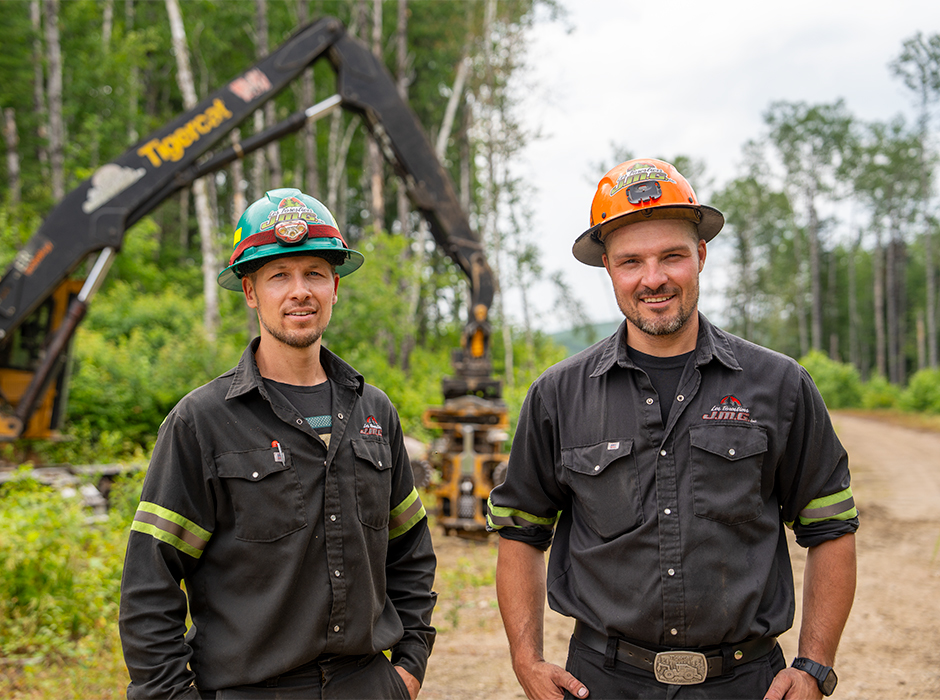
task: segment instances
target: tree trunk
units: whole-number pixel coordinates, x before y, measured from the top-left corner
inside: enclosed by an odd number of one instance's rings
[[[876,243],[873,258],[873,289],[876,360],[875,366],[878,374],[888,379],[885,319],[885,291],[884,250],[879,224],[876,224]]]
[[[806,355],[809,350],[809,334],[805,302],[806,285],[801,235],[798,229],[794,233],[795,279],[796,285],[794,297],[798,326],[799,343],[801,356]]]
[[[49,179],[48,167],[49,163],[49,155],[46,146],[48,137],[47,110],[45,94],[45,84],[43,72],[42,19],[42,9],[40,5],[40,0],[30,0],[30,11],[31,23],[34,35],[32,58],[33,66],[33,109],[39,121],[37,155],[44,179]]]
[[[239,220],[247,206],[247,200],[245,194],[244,167],[242,159],[236,159],[232,164],[230,170],[233,183],[233,194],[231,224],[231,230],[235,232]],[[250,339],[256,337],[260,331],[257,313],[245,304],[247,334]],[[230,139],[234,147],[240,142],[240,131],[235,129],[231,132]],[[225,259],[222,264],[227,265],[229,260]],[[231,242],[234,249],[234,235]]]
[[[139,105],[139,69],[136,61],[131,62],[128,83],[128,141],[132,144],[138,142],[139,134],[137,130],[137,124]],[[133,31],[135,14],[134,0],[125,0],[125,32]]]
[[[308,120],[304,128],[302,137],[304,170],[304,192],[315,198],[320,199],[321,183],[317,153],[317,120]],[[304,107],[312,106],[315,102],[315,81],[313,67],[304,70],[301,80],[301,99]],[[308,0],[298,0],[298,12],[301,26],[310,20]]]
[[[19,206],[21,199],[21,190],[20,167],[18,149],[18,139],[15,116],[15,109],[6,107],[3,111],[4,119],[3,133],[7,152],[7,176],[9,192],[9,203],[14,210]]]
[[[256,19],[257,31],[256,38],[257,58],[260,59],[268,55],[269,51],[268,25],[267,18],[267,0],[255,0],[256,6]],[[279,140],[274,140],[265,147],[270,173],[271,188],[276,189],[282,187],[283,179],[280,156]],[[269,127],[277,123],[275,102],[272,98],[264,104],[264,117],[265,125]]]
[[[204,326],[208,338],[214,341],[219,325],[218,286],[216,280],[218,269],[212,211],[208,198],[205,178],[201,178],[192,183],[201,243],[204,303]],[[185,30],[178,0],[165,0],[170,22],[173,44],[177,61],[177,76],[186,109],[191,109],[197,105],[197,99],[190,66]]]
[[[809,223],[808,230],[811,301],[811,341],[813,350],[822,350],[823,325],[822,320],[821,257],[819,238],[819,221],[814,201],[810,198],[809,205]]]
[[[849,353],[850,363],[858,369],[863,379],[867,381],[869,368],[863,365],[859,345],[859,335],[858,330],[861,322],[858,305],[857,276],[856,261],[861,242],[861,230],[854,241],[849,253],[848,266],[848,296],[849,318]]]
[[[59,203],[65,195],[64,155],[65,131],[63,117],[62,93],[63,87],[61,50],[58,26],[59,0],[43,0],[46,52],[48,64],[48,83],[47,87],[49,118],[49,140],[52,194],[55,201]]]
[[[113,27],[114,5],[114,0],[105,0],[103,11],[102,32],[102,42],[105,53],[108,52]]]
[[[264,195],[266,189],[265,184],[266,159],[265,154],[265,149],[257,149],[252,156],[251,178],[252,194],[252,201],[259,199]],[[253,114],[253,128],[256,135],[264,130],[264,116],[262,110],[256,110]]]
[[[371,195],[370,210],[372,221],[376,232],[384,231],[385,212],[384,191],[384,164],[378,143],[371,136],[368,140],[368,169],[370,177],[370,191]],[[382,62],[382,0],[373,0],[372,25],[372,54]]]

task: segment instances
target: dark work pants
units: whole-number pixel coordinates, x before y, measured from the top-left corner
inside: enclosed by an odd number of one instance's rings
[[[566,669],[585,685],[590,693],[588,700],[760,700],[764,697],[776,674],[787,666],[779,645],[766,656],[749,663],[742,664],[733,669],[733,676],[711,678],[700,684],[681,686],[664,684],[657,681],[652,673],[618,661],[613,669],[604,668],[605,656],[571,637]],[[564,698],[576,697],[566,691]]]
[[[312,662],[287,674],[256,684],[227,688],[214,691],[200,691],[204,700],[409,700],[410,696],[406,686],[394,667],[384,654],[361,656],[341,656]]]

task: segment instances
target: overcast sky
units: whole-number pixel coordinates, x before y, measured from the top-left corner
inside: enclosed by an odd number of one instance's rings
[[[638,156],[672,158],[679,153],[704,161],[718,188],[738,174],[743,144],[766,133],[762,116],[774,100],[830,103],[842,97],[849,111],[861,120],[888,120],[901,112],[913,119],[912,96],[887,66],[899,54],[902,42],[919,31],[929,35],[940,32],[940,2],[901,0],[880,3],[873,0],[790,0],[786,2],[700,1],[558,0],[568,10],[567,19],[538,22],[531,35],[527,97],[521,112],[529,129],[541,131],[543,138],[530,144],[516,163],[516,172],[524,179],[535,216],[535,238],[541,247],[546,273],[561,269],[595,322],[620,318],[606,273],[580,264],[570,255],[572,241],[587,228],[591,198],[603,172],[594,172],[596,164],[613,165],[612,146],[627,147]],[[719,245],[711,247],[702,292],[702,309],[717,321],[724,306],[715,273],[729,262]],[[559,329],[544,294],[540,326],[550,331]],[[707,192],[700,192],[702,203],[708,203]]]

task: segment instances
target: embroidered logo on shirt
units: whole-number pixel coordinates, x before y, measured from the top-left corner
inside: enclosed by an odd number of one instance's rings
[[[743,406],[741,402],[733,395],[727,395],[720,400],[718,404],[713,406],[711,412],[707,413],[702,416],[703,420],[728,420],[752,422],[749,409]]]
[[[360,431],[361,435],[380,437],[383,435],[382,428],[378,423],[374,417],[370,415],[367,419],[363,427]]]

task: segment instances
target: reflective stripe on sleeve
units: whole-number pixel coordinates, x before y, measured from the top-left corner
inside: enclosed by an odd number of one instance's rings
[[[417,490],[413,487],[412,491],[407,498],[390,512],[389,521],[389,540],[394,539],[406,533],[416,524],[426,516],[426,511],[419,497]]]
[[[184,517],[158,505],[150,502],[140,501],[134,520],[131,525],[131,530],[150,535],[155,538],[170,545],[196,559],[200,557],[212,534]]]
[[[518,528],[536,526],[552,531],[558,515],[550,518],[540,517],[514,509],[495,506],[490,498],[487,502],[487,522],[494,531],[507,527],[514,527]]]
[[[851,488],[848,488],[835,494],[812,500],[799,514],[799,520],[801,524],[806,525],[827,520],[847,520],[858,516]]]

